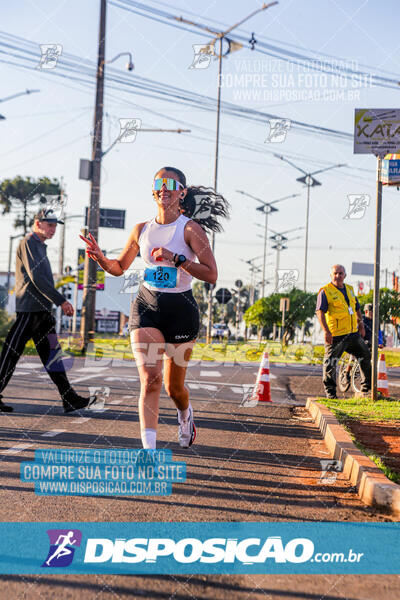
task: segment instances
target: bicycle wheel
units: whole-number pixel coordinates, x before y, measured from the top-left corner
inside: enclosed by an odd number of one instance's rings
[[[338,376],[337,378],[338,384],[338,388],[342,393],[346,392],[349,388],[351,383],[351,376],[349,370],[348,372],[349,360],[344,359],[339,360]]]
[[[356,392],[361,392],[361,370],[358,360],[352,370],[351,381],[353,389]]]

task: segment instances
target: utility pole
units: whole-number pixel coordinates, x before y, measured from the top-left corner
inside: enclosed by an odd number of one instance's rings
[[[304,174],[303,176],[295,180],[306,185],[307,187],[306,223],[305,249],[304,268],[304,291],[306,291],[307,281],[308,246],[309,224],[310,189],[314,186],[318,186],[323,185],[312,176],[332,169],[346,166],[346,164],[339,164],[335,165],[309,173],[308,173],[296,165],[291,161],[282,156],[283,155],[274,154],[275,157],[289,164],[296,169]]]
[[[247,193],[243,191],[237,190],[237,192],[248,197],[252,198],[263,205],[255,209],[265,214],[264,233],[264,252],[263,265],[262,286],[261,296],[264,297],[266,277],[267,244],[268,220],[269,213],[279,211],[273,205],[283,200],[299,196],[301,194],[294,194],[275,200],[271,202],[266,202]]]
[[[100,0],[100,19],[98,49],[98,57],[96,87],[96,95],[93,138],[92,147],[92,173],[90,202],[88,212],[88,230],[98,241],[100,192],[101,166],[102,150],[102,131],[104,96],[105,52],[106,17],[107,0]],[[83,351],[85,354],[88,343],[94,338],[97,268],[97,263],[91,259],[85,253],[84,279],[81,324],[81,334],[83,338]]]

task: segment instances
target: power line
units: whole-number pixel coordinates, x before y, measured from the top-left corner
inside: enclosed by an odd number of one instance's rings
[[[396,77],[391,78],[347,67],[340,66],[340,61],[344,66],[349,60],[313,51],[314,56],[293,51],[287,48],[283,45],[272,44],[271,41],[263,41],[262,36],[257,36],[257,46],[254,50],[262,54],[297,65],[306,66],[308,69],[331,74],[340,74],[353,80],[356,76],[361,81],[366,77],[374,76],[374,83],[382,87],[394,89],[398,89],[399,81],[397,74],[389,71],[380,71],[392,74]],[[176,18],[172,14],[132,0],[116,0],[109,3],[117,7],[166,25],[184,30],[196,35],[201,35],[198,30],[189,28],[181,24],[177,25]],[[249,33],[242,35],[235,33],[235,41],[248,42],[248,37]],[[375,68],[364,64],[359,65],[371,70]],[[298,46],[296,47],[301,50],[308,50]],[[200,19],[203,15],[194,15]],[[139,12],[139,9],[146,12]],[[186,11],[187,14],[194,14]],[[264,47],[264,51],[259,49]],[[332,58],[335,63],[332,63]]]

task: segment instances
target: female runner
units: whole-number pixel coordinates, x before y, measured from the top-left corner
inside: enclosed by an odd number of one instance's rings
[[[164,354],[164,382],[165,390],[176,406],[178,417],[178,439],[181,447],[188,448],[194,441],[196,433],[188,390],[184,384],[187,367],[199,329],[199,311],[191,289],[192,277],[215,285],[217,278],[217,267],[205,230],[218,231],[222,228],[216,217],[227,217],[229,204],[222,196],[203,186],[187,187],[185,174],[173,167],[164,167],[156,173],[153,184],[153,196],[157,204],[157,216],[150,221],[137,224],[132,231],[126,245],[118,259],[107,259],[90,233],[88,238],[80,236],[87,245],[86,253],[107,272],[118,277],[127,270],[139,252],[146,266],[138,295],[132,304],[129,324],[132,347],[140,378],[139,414],[142,444],[145,449],[155,449],[162,378],[162,364],[163,356],[159,354],[159,348]]]

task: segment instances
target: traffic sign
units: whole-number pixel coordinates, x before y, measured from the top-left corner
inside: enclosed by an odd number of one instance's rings
[[[241,288],[243,287],[243,283],[242,280],[236,280],[235,283],[235,287],[240,289]]]
[[[290,306],[290,298],[286,297],[282,297],[280,300],[280,311],[282,312],[286,312],[289,310]]]
[[[397,153],[400,149],[400,109],[394,109],[355,109],[354,149],[354,153],[363,153],[374,154],[378,156],[383,156],[388,153]]]
[[[100,212],[99,227],[112,228],[116,228],[125,229],[125,217],[126,211],[123,209],[116,209],[100,208]],[[86,206],[85,211],[85,224],[87,227],[88,219],[88,209]]]
[[[215,296],[217,300],[220,304],[226,304],[232,299],[232,295],[229,289],[225,288],[221,288],[216,292]]]
[[[386,185],[393,185],[400,186],[400,160],[398,159],[393,160],[385,158],[382,162],[381,177],[381,182]]]

